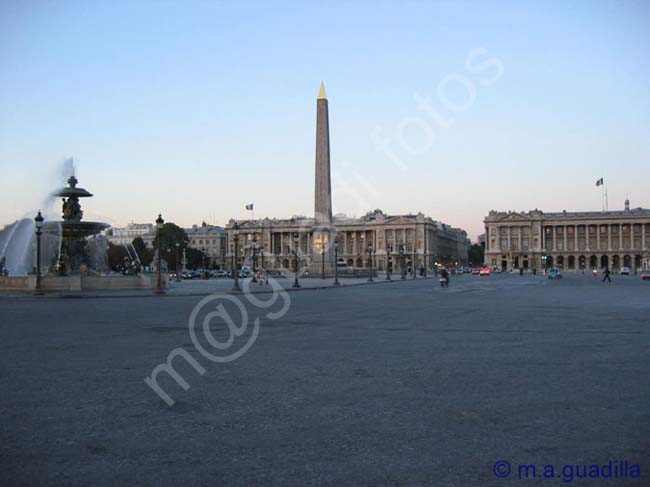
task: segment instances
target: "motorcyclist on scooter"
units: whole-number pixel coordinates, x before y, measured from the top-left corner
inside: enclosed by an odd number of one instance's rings
[[[449,273],[446,268],[443,268],[440,273],[441,277],[441,283],[446,286],[450,285],[449,284]]]

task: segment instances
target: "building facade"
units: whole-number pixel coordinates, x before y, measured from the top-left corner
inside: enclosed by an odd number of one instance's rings
[[[465,231],[434,220],[422,214],[389,216],[378,209],[360,218],[349,218],[339,215],[333,217],[332,227],[336,248],[332,250],[339,267],[355,270],[365,270],[370,268],[372,257],[372,268],[381,272],[386,270],[390,261],[392,272],[399,272],[415,263],[415,270],[425,267],[428,271],[437,263],[443,265],[458,265],[467,263],[469,240]],[[314,247],[314,229],[318,226],[313,218],[295,217],[287,220],[268,219],[236,221],[239,231],[238,239],[240,264],[270,270],[294,270],[294,251],[297,251],[300,269],[319,269],[321,254],[311,251]],[[231,266],[234,256],[233,226],[236,220],[231,220],[226,227],[229,245],[227,258]]]
[[[557,267],[564,270],[609,269],[615,271],[627,266],[633,273],[650,267],[650,210],[641,208],[630,209],[627,199],[622,211],[565,212],[546,213],[536,209],[528,212],[504,212],[490,211],[484,221],[486,234],[485,264],[505,269],[520,268],[524,269]]]
[[[223,268],[226,262],[227,246],[227,239],[226,232],[223,227],[210,225],[203,222],[200,226],[194,225],[190,228],[183,229],[189,238],[188,247],[201,251],[207,260],[204,267],[213,268]]]
[[[112,227],[106,230],[105,234],[110,243],[117,245],[130,245],[136,237],[140,237],[142,238],[147,235],[154,235],[154,225],[150,223],[137,223],[131,222],[125,227]]]

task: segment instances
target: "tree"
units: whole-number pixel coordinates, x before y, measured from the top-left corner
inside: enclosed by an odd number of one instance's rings
[[[472,244],[469,249],[469,260],[472,266],[477,266],[484,264],[484,246],[480,244]]]
[[[153,241],[154,249],[158,249],[158,239],[161,238],[161,253],[162,257],[168,264],[171,269],[180,268],[177,262],[177,251],[182,259],[183,251],[187,249],[188,259],[189,261],[189,254],[192,249],[188,249],[189,238],[182,228],[173,223],[169,222],[164,224],[162,228]],[[177,243],[179,244],[177,248]]]
[[[151,264],[154,254],[154,250],[147,247],[144,241],[141,237],[137,237],[132,241],[132,245],[135,250],[140,261],[143,266],[147,266]]]
[[[200,250],[192,248],[187,248],[186,254],[187,262],[187,266],[191,269],[204,268],[208,268],[210,261],[209,257]]]
[[[123,245],[115,245],[109,242],[108,255],[108,265],[110,269],[117,272],[121,272],[124,268],[124,262],[125,256],[128,260],[128,254],[126,250]]]

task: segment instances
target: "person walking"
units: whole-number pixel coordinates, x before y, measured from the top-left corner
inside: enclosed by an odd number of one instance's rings
[[[604,272],[604,276],[602,282],[605,282],[606,279],[610,284],[611,282],[610,273],[609,268],[606,268]]]

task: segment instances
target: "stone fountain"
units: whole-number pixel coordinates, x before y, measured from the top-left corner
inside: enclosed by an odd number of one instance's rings
[[[83,188],[77,186],[78,181],[74,175],[67,180],[68,186],[58,191],[55,195],[63,198],[62,213],[62,222],[50,221],[44,224],[44,233],[54,235],[61,235],[61,249],[58,261],[55,265],[55,271],[60,275],[92,272],[92,268],[89,263],[90,259],[86,250],[87,242],[87,237],[96,235],[111,225],[105,223],[88,221],[82,221],[83,215],[79,199],[93,196],[90,192]]]
[[[58,251],[50,264],[44,262],[40,272],[42,276],[39,282],[35,272],[26,275],[0,276],[0,290],[21,291],[34,291],[40,282],[40,291],[90,291],[152,289],[156,287],[156,274],[151,273],[147,274],[129,275],[102,274],[96,263],[99,257],[106,258],[106,248],[97,252],[96,240],[103,238],[97,235],[111,225],[102,222],[84,221],[80,202],[80,198],[88,198],[93,196],[88,190],[77,186],[78,181],[74,175],[67,180],[68,185],[52,194],[62,198],[62,219],[44,221],[42,229],[42,237],[58,243]],[[167,288],[169,280],[166,274],[161,276],[162,286]],[[32,246],[31,241],[23,247],[28,254]],[[0,260],[4,268],[6,262]],[[103,255],[92,255],[99,253]]]

